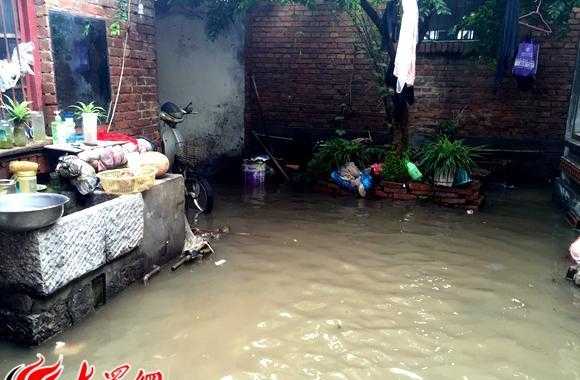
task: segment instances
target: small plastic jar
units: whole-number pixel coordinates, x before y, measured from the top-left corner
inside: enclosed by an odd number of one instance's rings
[[[31,193],[37,191],[37,179],[36,172],[32,171],[24,171],[16,173],[15,178],[17,182],[18,191],[21,193]]]
[[[25,127],[24,125],[18,125],[14,127],[14,145],[18,147],[22,147],[27,145],[28,141],[28,138]]]
[[[8,149],[12,148],[14,144],[13,127],[12,123],[6,120],[0,120],[0,149]]]
[[[9,179],[0,179],[0,195],[16,193],[16,181]]]

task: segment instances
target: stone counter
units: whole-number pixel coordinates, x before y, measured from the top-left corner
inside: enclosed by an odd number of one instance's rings
[[[184,191],[183,178],[178,175],[168,175],[145,193],[121,196],[63,217],[54,225],[43,229],[26,233],[0,232],[0,337],[28,345],[38,344],[70,327],[90,314],[98,307],[133,283],[139,280],[155,265],[163,265],[181,254],[185,238],[184,211]]]

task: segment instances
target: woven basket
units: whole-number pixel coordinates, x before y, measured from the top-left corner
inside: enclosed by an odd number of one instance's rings
[[[135,172],[129,169],[122,169],[108,170],[97,174],[100,180],[101,186],[106,193],[119,195],[124,194],[138,193],[149,189],[154,185],[155,181],[156,168],[151,166],[145,166],[140,168]]]

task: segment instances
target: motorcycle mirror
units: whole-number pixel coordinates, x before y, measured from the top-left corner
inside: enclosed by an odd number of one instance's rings
[[[194,113],[193,108],[192,102],[189,103],[183,108],[183,112],[186,114],[190,114]]]

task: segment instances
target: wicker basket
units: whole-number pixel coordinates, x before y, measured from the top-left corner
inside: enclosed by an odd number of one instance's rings
[[[136,173],[132,170],[128,169],[122,169],[108,170],[97,174],[100,180],[101,185],[104,191],[109,194],[126,194],[142,192],[149,189],[154,185],[155,181],[156,168],[151,166],[142,166]]]

